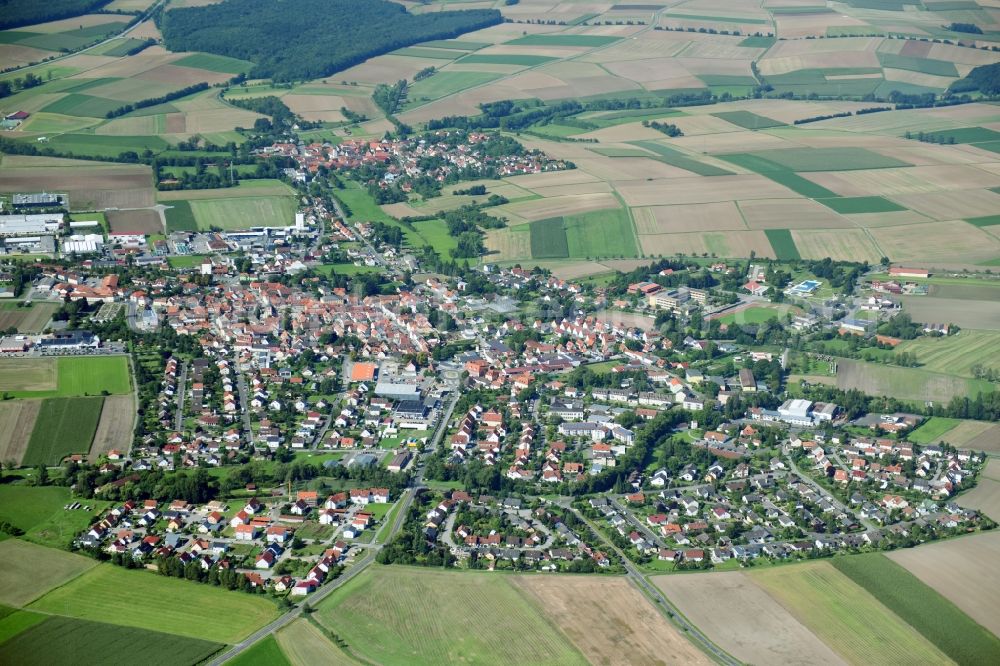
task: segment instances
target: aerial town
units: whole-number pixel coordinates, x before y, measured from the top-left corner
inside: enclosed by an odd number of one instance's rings
[[[49,9],[9,2],[0,23],[0,559],[0,664],[304,665],[309,664],[1000,664],[1000,209],[1000,13],[986,2],[689,2],[664,6],[518,0],[430,5],[399,0],[133,0],[57,2]]]

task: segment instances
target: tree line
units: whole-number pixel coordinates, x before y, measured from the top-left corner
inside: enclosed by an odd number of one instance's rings
[[[201,82],[166,94],[155,98],[149,98],[123,105],[113,110],[107,112],[105,117],[109,119],[125,115],[134,111],[140,109],[167,103],[174,100],[202,91],[207,90],[210,85],[206,82]]]

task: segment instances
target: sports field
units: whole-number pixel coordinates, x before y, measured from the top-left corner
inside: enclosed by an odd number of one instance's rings
[[[942,664],[950,662],[946,655],[882,604],[871,594],[833,566],[830,562],[823,561],[752,571],[749,577],[825,643],[851,663],[880,664],[916,663],[925,664]]]
[[[165,666],[200,663],[219,650],[222,644],[165,633],[67,617],[54,616],[34,625],[0,646],[0,662],[21,664],[27,666],[48,666],[62,663],[85,664],[96,666],[114,661],[114,656],[128,654],[128,662]]]
[[[322,601],[314,614],[320,623],[341,637],[351,651],[382,664],[435,664],[460,662],[506,664],[536,663],[557,664],[584,664],[586,660],[542,613],[503,578],[486,574],[445,572],[373,565]]]
[[[64,584],[96,566],[97,562],[90,558],[40,546],[17,539],[7,539],[0,542],[0,555],[6,563],[0,571],[0,603],[18,607],[23,606],[40,597],[50,590]]]
[[[276,617],[278,613],[275,604],[265,598],[234,592],[220,588],[162,576],[149,571],[129,570],[109,564],[101,564],[67,584],[54,590],[31,604],[31,609],[97,621],[114,623],[222,643],[235,643]]]
[[[48,398],[43,401],[25,453],[22,459],[22,465],[59,465],[67,455],[77,453],[86,455],[90,450],[100,417],[104,398],[96,395],[96,397]]]

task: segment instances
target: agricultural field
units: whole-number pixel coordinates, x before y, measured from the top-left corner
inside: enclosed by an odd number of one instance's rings
[[[236,643],[256,629],[277,617],[277,607],[267,599],[158,575],[148,571],[128,570],[109,564],[100,564],[83,575],[52,591],[31,604],[30,609],[101,622],[109,622],[220,643]],[[121,590],[130,590],[128,595],[121,594]]]
[[[931,417],[907,436],[908,440],[914,443],[923,445],[936,444],[942,440],[944,434],[954,429],[960,423],[960,419],[954,419],[942,417]]]
[[[881,395],[892,396],[902,400],[946,402],[955,396],[975,395],[979,392],[988,392],[994,386],[987,381],[931,372],[922,369],[895,367],[845,359],[839,359],[838,364],[837,386],[842,389],[858,389],[872,395]]]
[[[310,666],[317,663],[358,664],[363,663],[348,654],[328,638],[320,627],[307,619],[299,619],[294,621],[275,635],[274,649],[269,648],[270,653],[277,649],[286,663],[292,666]],[[281,658],[274,662],[270,661],[266,663],[283,663]]]
[[[18,333],[40,333],[48,323],[52,316],[59,307],[53,303],[33,303],[28,307],[18,307],[18,303],[10,302],[0,303],[0,330],[6,331],[11,328],[16,328]]]
[[[107,208],[139,208],[154,205],[151,168],[143,165],[123,165],[52,158],[6,155],[0,165],[0,193],[40,191],[59,192],[68,194],[71,210],[89,211]]]
[[[200,663],[222,648],[222,644],[154,631],[66,617],[52,616],[25,630],[0,646],[0,662],[37,666],[45,666],[56,663],[88,664],[95,666],[108,663],[109,655],[125,654],[142,663],[159,665]]]
[[[750,573],[751,580],[788,611],[817,637],[848,662],[872,664],[913,663],[949,663],[949,658],[944,653],[884,605],[874,596],[826,561],[756,570]]]
[[[652,580],[691,622],[722,648],[743,662],[762,664],[806,664],[810,663],[843,664],[844,660],[797,619],[794,614],[756,585],[748,574],[741,572],[717,572],[708,574],[658,576]]]
[[[590,663],[655,663],[667,654],[685,664],[710,664],[711,660],[678,631],[626,578],[582,577],[517,577],[513,584],[543,609],[545,615],[565,632]]]
[[[76,578],[96,566],[97,562],[90,558],[36,545],[17,539],[7,539],[0,542],[0,553],[7,564],[0,572],[0,603],[19,607],[24,606],[48,592]]]
[[[131,446],[136,407],[132,394],[105,397],[89,454],[89,460],[94,462],[113,449],[124,451],[128,450]]]
[[[9,522],[26,532],[22,539],[36,544],[58,548],[68,548],[72,539],[91,523],[93,518],[109,504],[101,500],[88,500],[85,504],[89,509],[82,508],[66,511],[65,506],[74,502],[67,488],[52,486],[37,487],[12,484],[0,486],[0,520]]]
[[[66,397],[107,394],[116,395],[129,393],[131,389],[127,357],[121,356],[83,356],[85,357],[11,358],[0,359],[0,383],[11,396],[19,398]]]
[[[1000,655],[1000,639],[978,624],[958,606],[887,556],[878,552],[851,557],[835,558],[833,562],[834,567],[870,593],[892,611],[959,664],[977,664],[991,661]],[[961,569],[965,577],[976,580],[975,586],[965,585],[965,605],[977,610],[980,617],[995,617],[1000,606],[992,601],[994,595],[985,593],[983,575],[993,575],[984,565],[982,556],[987,554],[980,551],[980,561],[966,561]],[[947,572],[956,565],[955,559],[944,561],[936,553],[923,558],[933,558],[941,572],[938,577],[959,578]],[[950,554],[960,557],[969,554],[973,546],[962,548],[961,543],[981,536],[992,537],[991,532],[954,541]],[[914,562],[924,548],[909,550]],[[993,632],[1000,625],[993,620]],[[954,599],[958,596],[953,590],[949,595]],[[994,574],[994,583],[1000,582]],[[1000,552],[994,547],[993,554]],[[992,545],[998,546],[995,538]]]
[[[12,400],[0,402],[0,462],[7,464],[20,465],[23,458],[43,400]]]
[[[973,365],[1000,372],[1000,332],[968,330],[963,329],[956,335],[937,338],[923,337],[900,345],[897,350],[915,353],[922,368],[933,371],[968,377],[973,377]]]
[[[527,661],[555,664],[583,664],[585,658],[542,613],[504,578],[488,575],[372,566],[319,603],[314,616],[321,624],[341,637],[349,650],[367,659],[386,664],[436,664],[459,661],[511,664]],[[470,626],[478,628],[473,632],[467,631]]]
[[[265,664],[277,666],[293,666],[292,662],[286,657],[274,636],[268,636],[242,652],[234,658],[226,662],[226,666],[255,666],[259,664]],[[304,622],[300,620],[293,623]]]
[[[24,466],[45,465],[52,466],[60,464],[66,456],[77,453],[86,455],[90,450],[101,414],[104,398],[98,397],[48,398],[43,400],[26,450],[21,461]]]

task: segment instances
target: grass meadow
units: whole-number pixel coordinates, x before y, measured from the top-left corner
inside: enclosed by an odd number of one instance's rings
[[[24,359],[0,359],[0,385],[11,388],[6,392],[16,398],[70,397],[92,395],[99,395],[104,391],[113,395],[128,394],[131,390],[127,357],[122,356],[85,356],[75,357]]]
[[[50,592],[32,604],[31,609],[101,622],[109,622],[221,643],[234,643],[278,616],[277,607],[268,599],[159,575],[148,571],[128,570],[109,564],[101,564],[67,584]]]
[[[383,664],[436,664],[457,662],[507,664],[523,663],[582,664],[585,660],[559,631],[526,599],[503,578],[489,575],[422,570],[415,572],[404,567],[371,566],[319,604],[314,615],[321,624],[341,637],[351,651]]]
[[[96,566],[96,561],[86,557],[51,548],[44,547],[17,539],[8,539],[0,542],[0,555],[6,564],[0,570],[0,603],[17,607],[26,605],[49,591],[74,579]]]

